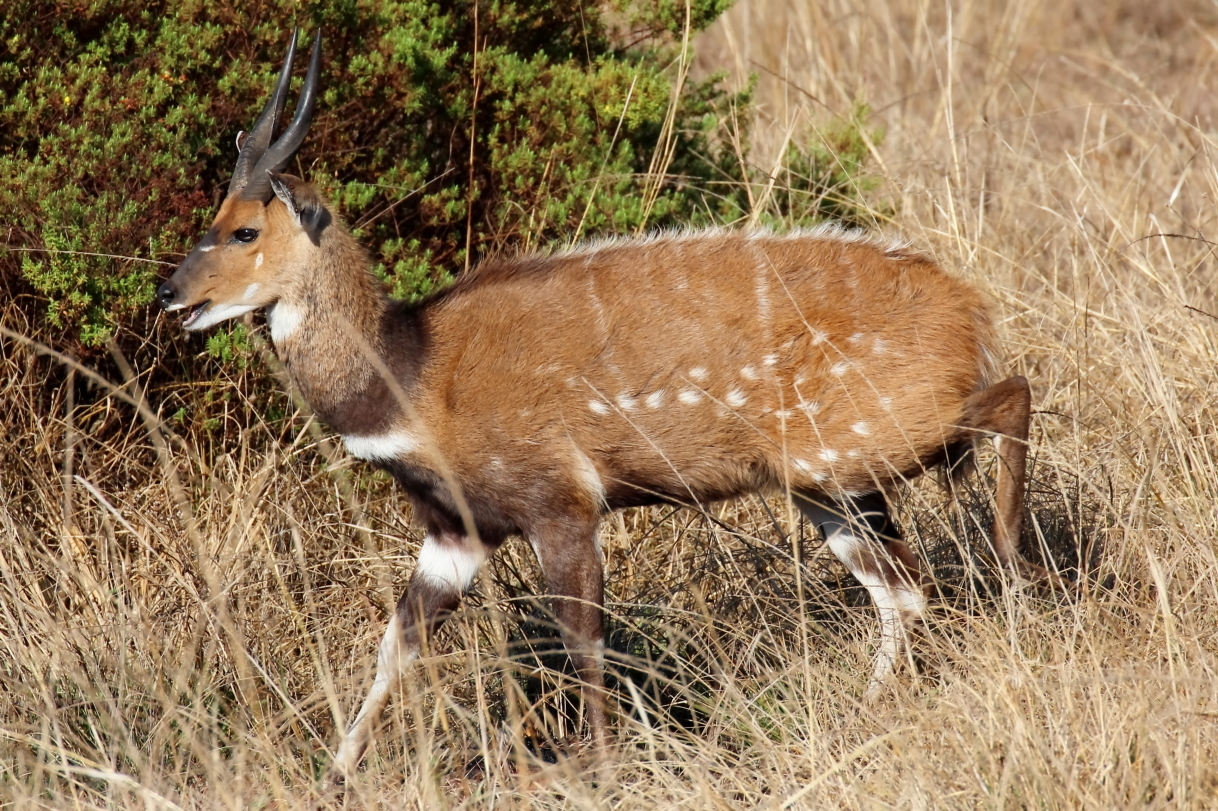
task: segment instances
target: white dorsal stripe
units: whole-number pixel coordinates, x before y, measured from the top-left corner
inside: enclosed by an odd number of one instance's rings
[[[406,430],[399,430],[379,435],[369,436],[343,436],[344,444],[351,455],[364,460],[379,460],[386,461],[400,458],[421,448],[421,442],[413,432]]]
[[[267,321],[270,328],[271,336],[274,343],[280,344],[289,339],[300,327],[304,319],[302,311],[295,307],[280,301],[267,310]]]

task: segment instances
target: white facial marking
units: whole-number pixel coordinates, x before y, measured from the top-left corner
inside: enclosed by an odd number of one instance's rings
[[[636,406],[636,402],[634,398],[624,394],[617,396],[616,401],[618,407],[625,411],[630,411],[634,410]]]
[[[678,399],[683,403],[692,405],[698,402],[701,398],[700,393],[694,390],[684,390],[678,395]]]
[[[430,580],[433,584],[446,586],[459,593],[464,592],[472,582],[480,567],[486,558],[485,551],[479,542],[467,538],[460,542],[438,540],[428,535],[420,552],[416,569],[417,574]]]
[[[368,436],[344,436],[343,441],[349,453],[356,458],[372,461],[378,460],[387,461],[401,458],[419,449],[422,444],[419,439],[413,432],[406,430],[397,430],[380,435]]]
[[[646,399],[647,406],[652,409],[657,409],[662,405],[664,397],[664,390],[660,389],[649,394]]]
[[[267,319],[273,342],[278,345],[289,339],[300,327],[304,319],[303,312],[297,308],[280,301],[267,310]]]
[[[244,292],[243,296],[243,300],[247,302],[253,299],[259,288],[259,284],[253,283],[248,286]]]
[[[858,421],[851,427],[852,431],[860,435],[868,436],[871,432],[869,425],[864,421]]]
[[[262,253],[258,253],[255,259],[255,268],[260,268],[264,261],[264,257]]]
[[[738,408],[744,405],[747,401],[747,397],[743,391],[738,388],[734,388],[726,394],[724,399],[726,404],[734,408]]]
[[[608,404],[600,400],[590,400],[588,404],[589,409],[595,413],[605,415],[609,413],[609,408]]]
[[[852,363],[846,359],[835,364],[830,370],[833,375],[838,376],[844,375],[847,370],[851,368]]]
[[[838,459],[840,454],[835,450],[825,448],[819,454],[820,459],[827,462],[832,462]]]
[[[757,380],[757,373],[755,369],[752,365],[746,365],[741,370],[741,376],[748,380]]]
[[[180,303],[174,303],[164,308],[166,312],[171,312],[185,308],[185,305]]]
[[[707,370],[703,367],[696,367],[690,370],[689,375],[690,378],[696,381],[704,381],[708,375]]]
[[[207,246],[199,246],[198,250],[201,252],[210,252],[217,246],[213,245],[209,245]]]
[[[257,308],[250,305],[222,305],[212,304],[193,321],[188,325],[184,325],[188,331],[197,331],[227,320],[238,317]]]

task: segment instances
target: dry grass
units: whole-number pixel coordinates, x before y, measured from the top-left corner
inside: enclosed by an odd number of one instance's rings
[[[1011,808],[1208,807],[1218,791],[1218,436],[1218,274],[1214,273],[1215,115],[1206,77],[1218,48],[1218,16],[1202,3],[917,3],[912,0],[745,0],[698,43],[700,66],[762,71],[752,160],[769,168],[788,138],[806,139],[861,97],[888,131],[875,153],[896,228],[990,291],[1005,325],[1013,368],[1032,379],[1036,405],[1035,544],[1086,570],[1080,599],[1055,601],[1002,590],[974,560],[983,529],[949,508],[930,483],[911,492],[901,520],[935,564],[946,594],[919,649],[925,666],[874,707],[858,704],[875,623],[866,602],[778,502],[729,504],[713,515],[645,510],[608,521],[603,531],[619,651],[619,752],[599,767],[565,760],[540,772],[507,769],[525,718],[561,737],[569,725],[553,692],[562,667],[543,673],[519,642],[539,613],[526,596],[542,589],[526,545],[512,544],[432,651],[345,802],[352,807]],[[381,622],[419,547],[398,490],[345,460],[300,420],[270,421],[212,448],[187,435],[156,448],[134,406],[113,396],[76,408],[70,385],[46,386],[51,362],[11,339],[0,344],[0,453],[0,798],[15,806],[57,808],[298,808],[339,802],[318,797],[315,778],[366,683]],[[460,779],[480,756],[487,774]],[[23,331],[12,307],[5,326]]]

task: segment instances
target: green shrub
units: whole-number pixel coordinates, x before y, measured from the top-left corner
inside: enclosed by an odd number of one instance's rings
[[[450,0],[446,2],[371,0],[302,4],[289,0],[254,3],[152,2],[138,5],[102,0],[63,4],[11,0],[0,20],[0,220],[7,244],[36,252],[0,252],[0,271],[9,290],[24,285],[47,303],[42,315],[60,341],[96,345],[149,303],[160,270],[147,259],[176,261],[206,225],[223,193],[235,155],[231,139],[255,119],[275,76],[290,26],[323,27],[326,57],[321,104],[295,170],[318,183],[363,239],[397,296],[417,296],[483,254],[586,234],[684,222],[735,209],[719,205],[712,185],[724,181],[726,145],[716,131],[732,107],[744,108],[748,99],[721,91],[717,79],[684,83],[675,124],[678,177],[664,184],[650,212],[643,206],[642,183],[668,112],[686,6],[669,0],[622,0],[590,9],[584,0]],[[729,4],[729,0],[695,0],[689,22],[704,27]]]

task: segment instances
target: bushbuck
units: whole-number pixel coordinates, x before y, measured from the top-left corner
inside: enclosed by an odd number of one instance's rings
[[[439,292],[413,304],[390,299],[370,271],[368,257],[311,185],[281,171],[305,137],[313,111],[320,61],[320,31],[293,120],[275,139],[289,86],[296,38],[289,47],[276,88],[249,136],[238,136],[239,155],[226,198],[208,232],[157,292],[161,308],[187,312],[183,327],[197,331],[262,307],[276,351],[303,400],[342,437],[349,454],[389,471],[405,489],[426,535],[416,567],[380,644],[374,680],[332,763],[339,781],[355,770],[402,670],[461,600],[484,561],[512,535],[528,539],[545,574],[562,636],[580,678],[591,742],[601,746],[608,739],[603,673],[602,563],[597,524],[609,511],[659,503],[701,505],[750,493],[785,493],[823,533],[831,550],[867,589],[878,608],[881,630],[870,691],[886,680],[905,646],[906,626],[924,612],[928,580],[890,518],[889,501],[897,486],[937,465],[967,459],[978,437],[994,437],[998,457],[993,551],[1011,571],[1034,577],[1044,574],[1018,553],[1031,396],[1024,377],[996,381],[996,332],[982,294],[904,243],[830,225],[780,235],[762,230],[685,231],[588,242],[561,250],[485,261]]]

